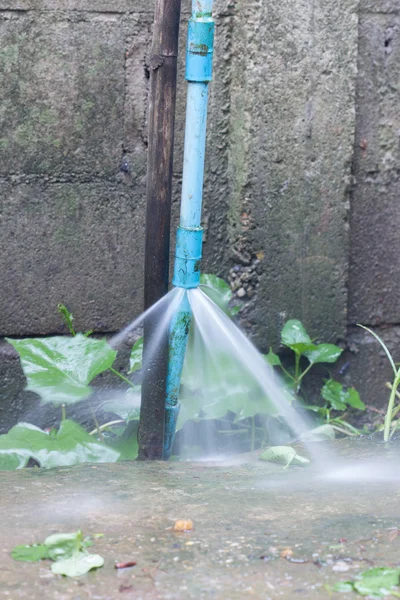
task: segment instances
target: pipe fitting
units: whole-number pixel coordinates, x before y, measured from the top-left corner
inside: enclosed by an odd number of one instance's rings
[[[201,227],[193,228],[178,227],[176,237],[176,245],[174,269],[174,274],[172,283],[176,287],[180,287],[185,289],[189,289],[198,287],[200,282],[200,262],[202,255],[202,244],[203,230]]]
[[[213,45],[214,37],[214,29],[215,25],[212,18],[192,18],[189,20],[188,29],[187,49],[186,58],[186,79],[191,82],[208,82],[212,80]]]

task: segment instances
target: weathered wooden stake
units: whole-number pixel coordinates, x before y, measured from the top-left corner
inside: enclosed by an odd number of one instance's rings
[[[145,276],[144,305],[146,310],[168,292],[171,200],[176,93],[177,63],[181,0],[156,0],[152,52],[150,63],[149,140],[148,155],[146,227],[145,254]],[[139,443],[139,460],[162,459],[164,434],[166,387],[166,379],[168,368],[168,330],[150,358],[146,351],[157,328],[157,317],[144,322],[144,361],[140,421],[138,437]]]

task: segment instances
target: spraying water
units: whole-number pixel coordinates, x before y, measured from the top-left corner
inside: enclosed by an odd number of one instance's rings
[[[180,408],[177,426],[179,447],[200,446],[203,450],[196,456],[217,454],[218,441],[225,439],[231,453],[246,449],[255,449],[254,441],[257,435],[258,446],[274,444],[274,436],[267,426],[256,426],[255,415],[267,415],[278,429],[279,439],[287,443],[301,438],[302,434],[312,427],[311,423],[292,406],[293,397],[288,393],[277,374],[237,325],[199,288],[188,290],[176,288],[111,339],[111,344],[115,349],[137,337],[145,320],[156,319],[158,326],[156,334],[152,338],[141,370],[142,378],[151,364],[158,345],[171,328],[174,316],[184,301],[188,302],[192,314],[190,332],[186,352],[179,398]],[[138,393],[127,396],[126,403],[133,403],[138,409],[140,402],[140,397]],[[320,445],[308,444],[309,452],[315,457],[321,454]],[[251,446],[242,446],[240,433],[247,433],[246,441],[252,440]],[[141,383],[141,377],[136,373],[135,383]]]

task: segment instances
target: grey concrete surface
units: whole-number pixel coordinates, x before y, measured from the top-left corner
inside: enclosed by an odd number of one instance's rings
[[[400,240],[400,219],[399,206],[400,184],[400,116],[399,106],[400,72],[400,15],[393,13],[362,13],[360,19],[360,49],[358,66],[357,121],[354,168],[355,184],[352,200],[351,221],[351,241],[349,303],[349,323],[361,322],[376,325],[396,324],[400,323],[400,305],[398,301],[400,290],[399,264],[397,250]]]
[[[281,467],[246,457],[242,464],[173,463],[90,465],[46,471],[34,469],[2,473],[1,517],[8,526],[0,528],[0,597],[13,599],[74,600],[114,600],[118,598],[185,600],[203,598],[221,600],[241,600],[249,598],[266,600],[304,598],[312,600],[343,597],[326,589],[337,582],[351,580],[359,573],[373,567],[398,566],[400,557],[398,526],[399,481],[340,481],[325,479],[309,471],[285,470]],[[81,528],[85,535],[103,534],[88,551],[104,556],[104,568],[74,580],[51,575],[49,562],[23,563],[14,561],[9,554],[15,545],[41,542],[50,534],[73,532]],[[172,528],[176,519],[191,519],[195,529],[189,533],[175,533]],[[364,445],[348,448],[347,454],[356,466],[365,453]],[[137,561],[132,569],[115,570],[115,562]],[[377,451],[373,444],[368,453],[377,459]]]

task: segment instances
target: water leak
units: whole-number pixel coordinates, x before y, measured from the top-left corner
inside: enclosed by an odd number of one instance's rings
[[[141,315],[110,340],[111,346],[118,349],[128,342],[132,343],[142,333],[144,321],[154,319],[157,324],[156,334],[152,337],[146,353],[146,363],[142,365],[141,372],[133,375],[134,383],[140,384],[142,375],[147,372],[159,345],[170,329],[173,317],[184,301],[188,301],[192,314],[191,324],[181,381],[180,408],[174,452],[183,458],[220,461],[223,457],[230,460],[234,454],[255,449],[261,446],[292,443],[313,427],[311,422],[292,405],[293,397],[285,388],[278,375],[246,336],[225,312],[201,289],[185,290],[178,288],[170,292],[151,308]],[[326,468],[329,458],[320,445],[305,442],[306,452]],[[125,399],[127,406],[139,408],[140,399],[137,391],[128,394]]]

